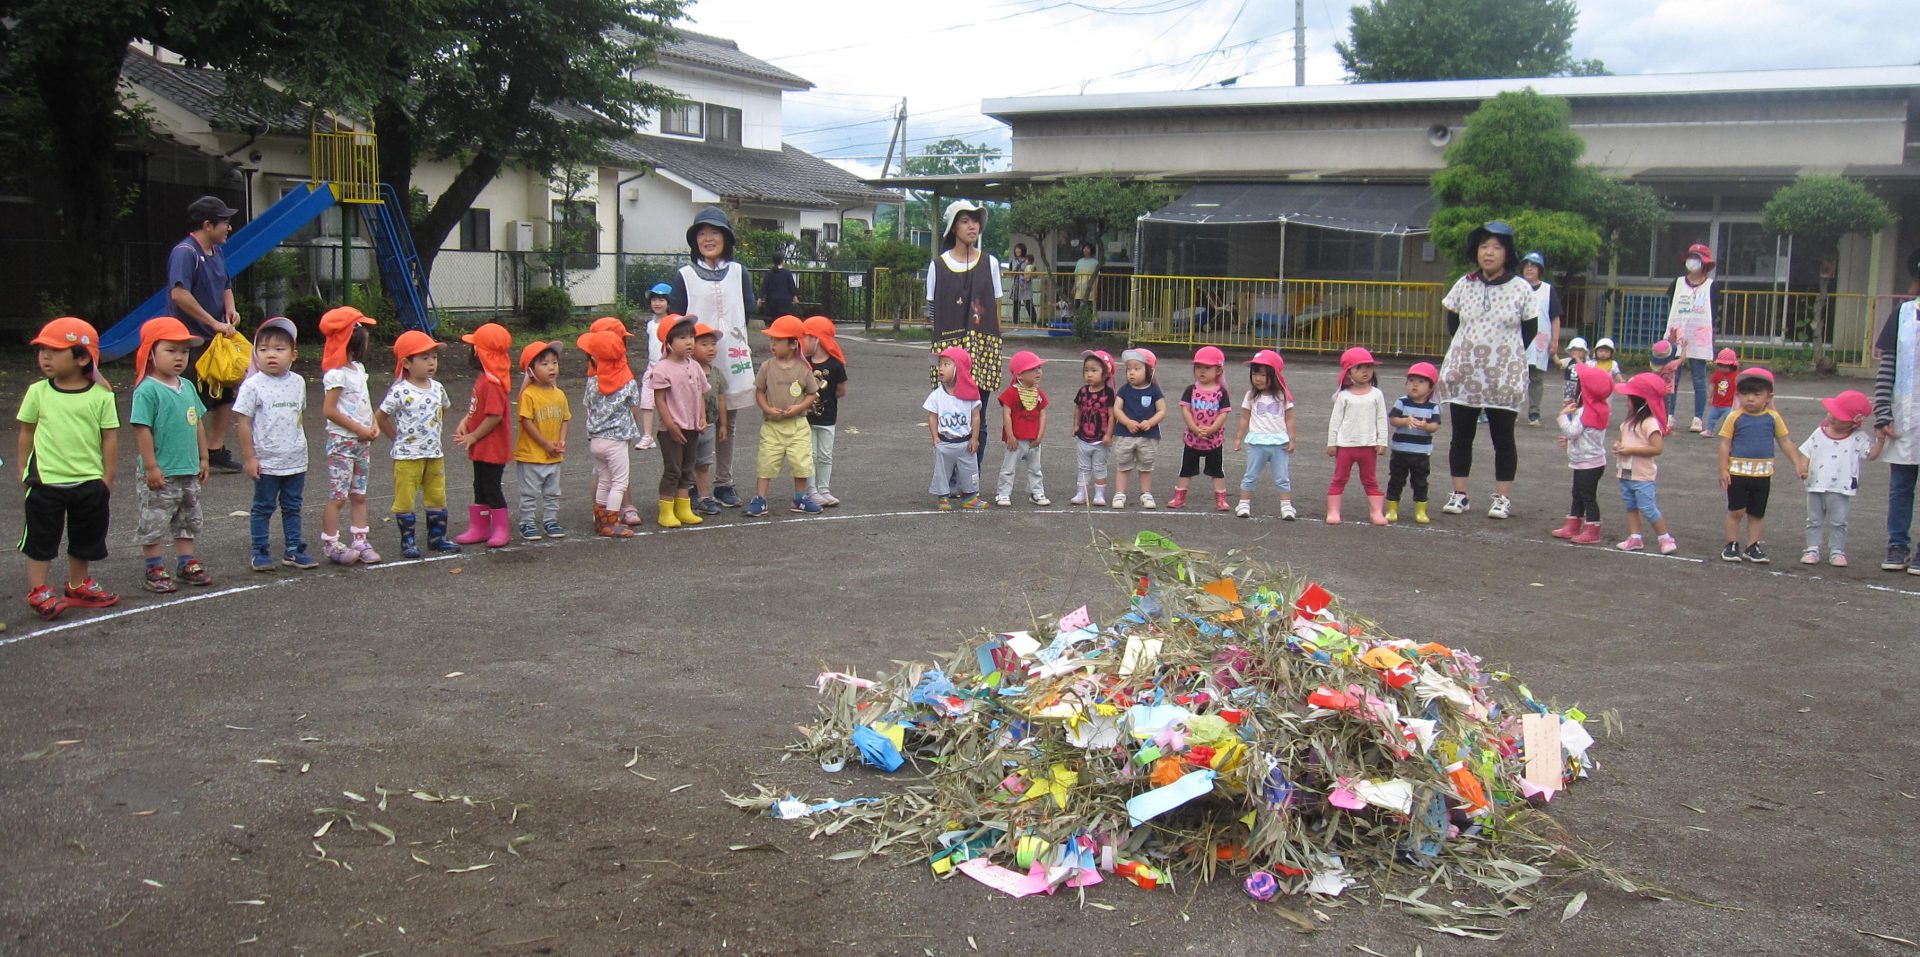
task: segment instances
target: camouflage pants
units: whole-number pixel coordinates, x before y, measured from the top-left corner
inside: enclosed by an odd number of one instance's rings
[[[202,515],[198,497],[201,486],[196,476],[172,476],[166,478],[161,489],[153,489],[142,480],[139,485],[139,520],[134,543],[140,546],[158,545],[173,539],[195,539],[202,529]]]

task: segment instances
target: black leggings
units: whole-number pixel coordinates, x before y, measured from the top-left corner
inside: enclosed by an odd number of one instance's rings
[[[1449,452],[1450,475],[1456,479],[1470,476],[1479,415],[1484,412],[1488,419],[1488,429],[1494,449],[1496,482],[1512,482],[1517,472],[1517,450],[1515,440],[1515,429],[1518,411],[1493,408],[1482,408],[1450,403],[1451,441]]]
[[[1572,475],[1572,496],[1568,516],[1581,518],[1590,523],[1598,523],[1600,519],[1597,491],[1602,475],[1605,470],[1604,466],[1584,469],[1574,469]]]
[[[504,509],[508,507],[502,486],[505,464],[473,461],[473,480],[475,504],[492,509]]]

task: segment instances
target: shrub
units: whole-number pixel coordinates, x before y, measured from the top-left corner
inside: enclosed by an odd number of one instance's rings
[[[530,290],[526,295],[524,311],[529,324],[536,329],[548,329],[559,325],[571,319],[574,305],[570,295],[563,287],[541,287]]]
[[[316,296],[308,296],[290,301],[286,307],[286,318],[293,321],[303,340],[319,337],[319,318],[330,307],[324,299]]]

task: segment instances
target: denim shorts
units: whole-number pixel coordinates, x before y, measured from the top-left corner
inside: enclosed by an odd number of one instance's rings
[[[1638,481],[1623,479],[1619,482],[1624,511],[1631,512],[1638,511],[1646,522],[1657,522],[1661,520],[1661,514],[1657,506],[1655,481]]]

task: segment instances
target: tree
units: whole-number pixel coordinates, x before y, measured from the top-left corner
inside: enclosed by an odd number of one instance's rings
[[[1885,203],[1855,181],[1836,176],[1803,176],[1778,190],[1762,209],[1762,225],[1766,231],[1779,235],[1788,235],[1810,247],[1814,255],[1837,255],[1839,241],[1847,235],[1876,233],[1892,224],[1893,218]],[[1825,358],[1826,322],[1825,300],[1823,296],[1815,319],[1814,362],[1817,369],[1827,372],[1829,365]],[[1821,292],[1826,292],[1824,277]]]
[[[1163,184],[1143,183],[1105,177],[1064,179],[1052,186],[1026,188],[1015,199],[1009,220],[1012,231],[1036,237],[1039,247],[1037,251],[1043,270],[1052,269],[1052,251],[1058,238],[1069,235],[1093,237],[1120,228],[1131,228],[1140,216],[1164,205],[1171,199],[1171,190]]]
[[[906,175],[925,176],[952,176],[985,172],[988,162],[1001,156],[1002,151],[988,143],[969,143],[957,137],[950,137],[927,144],[918,155],[905,158],[904,167]],[[944,209],[936,209],[928,191],[909,190],[906,214],[908,224],[924,224],[936,236],[936,245],[943,222]],[[989,212],[987,228],[982,237],[982,248],[992,251],[1000,249],[994,243],[996,228],[1003,243],[1007,234],[1002,224],[995,221],[1006,210],[993,208],[989,202]]]
[[[1605,72],[1598,60],[1575,61],[1571,56],[1571,40],[1579,18],[1577,0],[1370,0],[1363,6],[1351,7],[1350,40],[1335,44],[1349,78],[1359,83],[1475,78],[1526,77]]]

